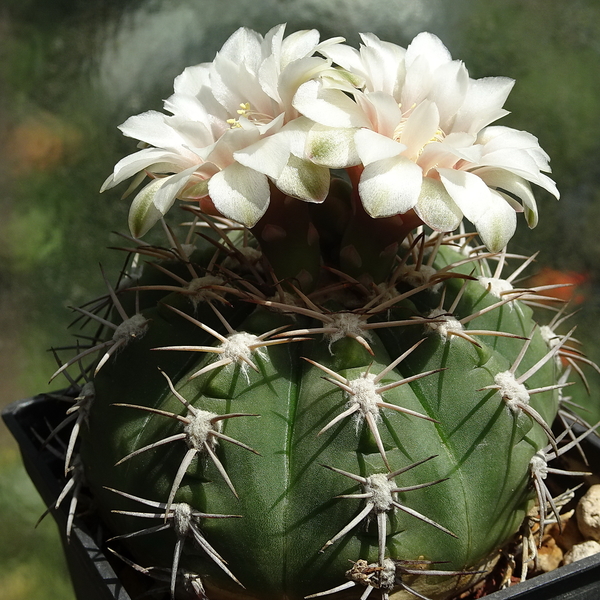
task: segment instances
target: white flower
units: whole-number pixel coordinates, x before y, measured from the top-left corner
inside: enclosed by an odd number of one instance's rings
[[[441,41],[431,33],[418,34],[407,49],[380,40],[372,34],[363,34],[360,51],[341,44],[319,50],[363,83],[352,90],[329,77],[311,80],[302,85],[295,96],[294,105],[300,112],[317,123],[308,134],[307,153],[315,163],[335,168],[363,165],[358,190],[365,210],[373,217],[386,217],[414,210],[427,225],[438,231],[453,231],[464,216],[475,225],[486,246],[493,251],[500,251],[512,236],[516,226],[516,212],[524,212],[530,228],[537,224],[537,208],[529,183],[535,183],[559,198],[554,182],[543,172],[549,172],[548,156],[541,149],[536,138],[528,133],[489,124],[508,113],[502,107],[514,82],[502,76],[472,80],[462,62],[453,60]]]
[[[292,99],[299,86],[330,68],[330,59],[313,56],[316,51],[341,42],[342,38],[330,39],[320,44],[317,30],[296,32],[284,38],[284,24],[274,28],[264,37],[246,28],[240,28],[229,38],[213,62],[188,68],[175,80],[174,93],[163,105],[171,115],[150,111],[130,118],[119,127],[125,135],[140,140],[142,149],[120,161],[101,189],[107,189],[135,175],[129,191],[139,185],[147,174],[153,179],[135,197],[130,212],[130,228],[136,237],[143,235],[170,209],[176,198],[195,200],[209,198],[220,213],[249,227],[254,226],[267,209],[270,199],[269,179],[284,193],[307,201],[322,202],[329,188],[329,169],[303,158],[306,133],[312,124],[292,106]]]

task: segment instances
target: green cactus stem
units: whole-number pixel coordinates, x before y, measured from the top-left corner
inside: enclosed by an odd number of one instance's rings
[[[550,500],[536,461],[563,453],[550,427],[560,407],[562,388],[568,384],[558,357],[574,357],[568,349],[574,331],[548,338],[532,317],[536,291],[516,289],[500,275],[511,257],[478,251],[468,244],[468,236],[409,235],[386,281],[371,287],[334,269],[323,269],[312,293],[273,280],[264,258],[251,264],[233,248],[253,247],[252,238],[214,224],[195,239],[193,251],[152,249],[157,259],[115,291],[108,285],[113,310],[108,318],[87,309],[77,310],[102,328],[97,340],[58,368],[63,374],[83,359],[96,355],[87,372],[93,374],[93,400],[78,423],[78,450],[87,483],[116,551],[132,564],[166,569],[172,596],[184,598],[190,577],[208,598],[291,599],[326,596],[358,598],[373,588],[392,598],[450,598],[490,570],[504,546],[514,540],[538,493],[543,505]],[[143,327],[123,337],[114,333],[133,317]],[[130,251],[149,250],[138,243]],[[170,244],[177,238],[169,229]]]

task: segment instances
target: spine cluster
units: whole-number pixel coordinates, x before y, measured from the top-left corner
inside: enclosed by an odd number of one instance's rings
[[[536,504],[540,539],[549,516],[559,521],[559,510],[545,484],[551,461],[582,441],[571,430],[572,422],[584,423],[569,410],[564,394],[571,374],[583,376],[582,366],[592,364],[574,346],[573,331],[557,333],[567,316],[563,308],[547,302],[546,288],[516,288],[504,273],[509,262],[519,274],[532,260],[475,248],[470,235],[415,234],[408,237],[387,280],[370,285],[328,268],[312,292],[305,292],[292,281],[277,279],[248,236],[223,219],[209,220],[196,211],[191,228],[198,242],[181,242],[169,228],[167,248],[135,241],[128,254],[151,259],[142,273],[131,271],[115,289],[107,282],[106,296],[76,311],[96,328],[94,337],[69,357],[57,350],[58,374],[68,377],[72,407],[44,442],[50,447],[72,425],[63,453],[67,482],[56,506],[72,493],[69,528],[81,495],[91,493],[106,523],[110,548],[131,566],[157,578],[165,567],[171,597],[191,591],[199,598],[241,597],[314,598],[346,591],[364,599],[378,589],[382,599],[441,594],[449,597],[485,575],[503,546],[518,543],[517,532]],[[541,306],[550,317],[541,329],[531,317]],[[557,413],[567,425],[558,438],[551,427]],[[154,521],[146,529],[134,526],[142,518]],[[527,545],[528,561],[536,546]]]

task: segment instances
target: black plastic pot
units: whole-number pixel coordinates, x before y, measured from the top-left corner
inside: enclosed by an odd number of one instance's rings
[[[53,398],[42,396],[16,402],[7,407],[2,414],[4,421],[19,444],[25,468],[46,504],[53,506],[64,484],[61,480],[62,462],[46,449],[40,449],[41,444],[32,431],[48,432],[48,423],[55,424],[64,419],[65,405]],[[117,576],[109,560],[80,519],[75,518],[69,541],[65,537],[67,510],[62,505],[59,509],[51,511],[59,527],[66,557],[76,595],[79,600],[132,600]],[[485,600],[600,600],[600,553],[503,590],[486,595]],[[584,441],[591,464],[600,465],[600,440],[593,436]]]

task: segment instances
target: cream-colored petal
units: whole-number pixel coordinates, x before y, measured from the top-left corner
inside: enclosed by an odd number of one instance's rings
[[[330,168],[339,169],[357,165],[361,163],[354,141],[357,128],[334,128],[315,124],[308,133],[306,139],[306,155],[314,164],[325,166]]]
[[[216,208],[226,217],[241,223],[247,227],[251,227],[255,225],[265,212],[269,203],[270,195],[267,177],[263,174],[248,168],[236,162],[230,165],[212,177],[209,182],[209,194]]]
[[[177,196],[185,186],[194,171],[194,166],[180,173],[163,178],[155,179],[141,190],[134,199],[130,207],[128,222],[132,235],[137,238],[142,237],[162,217],[166,214],[173,204]]]
[[[368,214],[373,217],[386,217],[405,213],[416,205],[420,193],[422,182],[422,170],[413,162],[402,156],[398,156],[377,161],[366,166],[361,176],[358,188],[360,197],[363,205]]]
[[[424,178],[417,204],[414,209],[418,216],[429,226],[436,231],[447,232],[454,231],[460,224],[463,218],[463,213],[452,199],[441,182],[431,178]]]
[[[329,190],[330,178],[330,172],[328,168],[316,165],[309,161],[290,155],[288,163],[282,171],[280,175],[275,181],[277,188],[288,195],[306,201],[320,203],[325,199]]]
[[[353,100],[344,93],[338,90],[325,88],[316,80],[306,82],[300,86],[293,100],[294,107],[302,114],[316,122],[331,127],[370,127],[370,123],[362,111]]]
[[[358,155],[362,163],[366,166],[376,161],[397,156],[406,150],[406,146],[384,135],[378,133],[369,129],[360,129],[356,131],[354,139]]]
[[[439,169],[441,180],[447,191],[468,220],[474,224],[484,243],[491,252],[498,252],[504,248],[514,233],[516,226],[516,214],[514,210],[501,195],[489,188],[483,180],[474,174],[463,171],[448,169]]]

